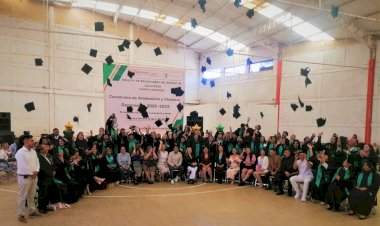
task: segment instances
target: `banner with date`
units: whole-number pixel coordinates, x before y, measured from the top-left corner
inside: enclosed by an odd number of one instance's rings
[[[171,123],[174,127],[183,123],[184,83],[184,70],[174,70],[138,68],[136,67],[131,68],[124,65],[112,65],[103,64],[103,85],[105,96],[105,111],[106,121],[112,113],[115,113],[117,120],[117,126],[119,129],[123,128],[127,129],[133,125],[139,128],[144,128],[149,127],[153,129],[167,129]]]

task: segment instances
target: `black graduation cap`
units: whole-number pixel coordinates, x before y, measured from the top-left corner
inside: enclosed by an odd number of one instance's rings
[[[238,119],[241,115],[239,112],[234,112],[233,115],[234,118]]]
[[[212,58],[208,57],[207,56],[206,61],[210,66],[211,64],[211,59]]]
[[[310,84],[312,84],[311,80],[307,77],[306,77],[305,81],[305,85],[306,87]]]
[[[43,60],[40,58],[35,58],[35,66],[43,66]]]
[[[324,126],[326,122],[326,118],[319,118],[316,120],[318,127],[323,127]]]
[[[132,79],[132,77],[136,74],[133,72],[128,70],[127,75],[129,77]]]
[[[206,85],[207,81],[207,79],[203,78],[202,77],[201,82],[203,85]]]
[[[169,124],[167,125],[170,130],[173,130],[173,128],[172,124]]]
[[[127,114],[127,119],[131,120],[131,116],[130,118],[129,114]]]
[[[190,117],[193,118],[198,118],[198,112],[197,111],[193,111],[191,112],[190,113]]]
[[[232,97],[232,94],[228,92],[227,93],[227,97],[228,99]]]
[[[197,22],[195,18],[192,18],[191,21],[191,27],[195,28],[197,26]]]
[[[233,107],[235,111],[235,109],[238,110],[240,109],[240,106],[237,104]]]
[[[246,15],[250,20],[254,15],[254,10],[253,9],[249,9],[246,14]]]
[[[251,64],[253,64],[253,60],[252,62],[251,58],[247,58],[246,63],[249,67]]]
[[[130,45],[130,41],[126,39],[125,38],[122,44],[126,49],[129,49]]]
[[[203,73],[208,69],[204,66],[201,67],[201,72]]]
[[[219,111],[220,114],[223,115],[226,113],[225,109],[223,108],[222,107]]]
[[[301,108],[302,107],[303,109],[304,105],[304,104],[301,100],[299,96],[298,95],[298,100]]]
[[[88,103],[87,106],[88,112],[91,112],[92,103]]]
[[[155,55],[157,56],[162,55],[162,53],[160,47],[158,47],[154,49]]]
[[[74,122],[79,122],[79,118],[76,116],[74,116],[73,119]]]
[[[131,106],[127,106],[127,112],[133,112],[133,107]]]
[[[263,120],[264,115],[263,112],[260,112],[260,115]]]
[[[140,39],[136,39],[138,40],[134,40],[136,41],[134,42],[137,48],[139,48],[142,44],[141,40]]]
[[[215,87],[215,82],[216,81],[212,80],[210,81],[210,85],[212,88]]]
[[[308,76],[308,75],[311,70],[309,67],[305,67],[307,68],[301,68],[300,72],[302,76]]]
[[[336,18],[338,16],[339,10],[339,6],[332,5],[331,10],[331,14],[333,18]]]
[[[95,49],[90,49],[90,54],[89,55],[93,57],[96,57],[97,55],[97,50]]]
[[[234,0],[234,4],[236,8],[240,7],[241,6],[240,3],[241,5],[241,0]]]
[[[205,1],[207,0],[198,0],[198,3],[204,14],[206,10],[205,6],[207,2]]]
[[[103,22],[95,22],[95,31],[104,31],[104,26]]]
[[[176,95],[177,96],[181,96],[185,93],[184,92],[181,88],[182,87],[175,87],[177,88],[172,88],[171,91],[171,93]]]
[[[111,82],[109,78],[107,78],[107,85],[112,87],[112,86]]]
[[[36,109],[35,108],[34,102],[29,102],[28,104],[27,102],[24,106],[28,113],[29,112],[30,112]]]
[[[180,102],[177,106],[178,111],[181,112],[183,109],[184,107]]]
[[[123,52],[124,50],[124,46],[122,45],[118,45],[119,52]]]
[[[110,55],[106,58],[105,59],[106,63],[109,65],[113,63],[115,61],[113,60],[111,55]]]
[[[297,104],[293,103],[290,105],[294,112],[297,110],[298,106]]]
[[[86,63],[85,65],[84,63],[84,65],[81,69],[84,73],[89,74],[93,68]]]
[[[230,48],[228,48],[226,52],[226,53],[228,56],[232,56],[234,54],[234,50]]]
[[[147,110],[147,107],[141,103],[140,104],[138,109],[138,113],[139,112],[142,114],[143,118],[148,118],[149,116],[146,110]]]
[[[170,120],[169,119],[167,116],[165,119],[165,123],[166,123]]]
[[[157,120],[156,122],[155,120],[155,124],[158,128],[159,127],[162,125],[162,121],[161,120]]]
[[[311,105],[306,105],[305,110],[308,112],[313,110],[311,109],[313,109]]]

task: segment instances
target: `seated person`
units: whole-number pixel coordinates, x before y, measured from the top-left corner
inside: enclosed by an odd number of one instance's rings
[[[7,152],[3,149],[1,147],[0,152],[0,169],[7,170],[9,170],[8,161],[7,163],[8,159],[8,155]]]
[[[232,154],[230,155],[228,160],[227,161],[229,165],[228,169],[227,170],[227,180],[231,180],[231,184],[234,184],[236,174],[239,172],[240,168],[240,162],[242,161],[237,153],[236,147],[232,149]]]
[[[306,154],[305,152],[295,153],[295,158],[296,160],[293,165],[293,170],[297,170],[298,168],[299,174],[290,178],[290,182],[296,193],[295,198],[297,199],[301,197],[301,192],[299,186],[298,188],[298,183],[303,182],[303,188],[301,201],[307,201],[306,198],[308,194],[309,186],[310,182],[314,179],[311,169],[312,167],[311,162],[309,162],[306,158]],[[312,157],[314,152],[310,151],[310,157]],[[311,149],[311,144],[308,144],[309,149]]]
[[[224,153],[224,150],[222,145],[219,145],[218,148],[218,153],[215,157],[215,176],[218,181],[219,184],[223,183],[222,182],[223,176],[225,175],[226,163],[226,157]]]
[[[157,164],[157,160],[158,158],[156,153],[153,147],[152,146],[148,146],[144,156],[143,159],[143,169],[145,173],[146,178],[148,182],[148,184],[153,184],[154,182],[156,168]]]
[[[209,182],[213,181],[212,180],[212,157],[210,153],[209,154],[209,150],[206,146],[204,147],[203,148],[203,152],[200,157],[200,161],[201,173],[202,179],[207,182],[207,173],[209,177]]]
[[[192,148],[187,146],[184,158],[184,165],[185,165],[188,172],[189,172],[189,176],[188,183],[192,183],[193,184],[195,183],[196,175],[198,167],[198,161],[192,151]]]
[[[242,153],[240,154],[240,158],[242,161],[242,167],[241,180],[239,184],[239,186],[243,186],[245,185],[245,181],[252,175],[254,169],[253,168],[256,161],[256,156],[251,152],[250,148],[244,148]]]
[[[140,181],[141,183],[142,171],[142,167],[141,162],[144,155],[144,153],[140,145],[135,145],[135,148],[133,149],[131,157],[133,169],[134,171],[134,184],[137,185]]]
[[[174,146],[173,151],[169,153],[168,160],[169,170],[170,172],[171,184],[174,184],[175,181],[176,183],[182,174],[183,170],[182,162],[183,160],[182,154],[179,151],[179,150],[178,146]],[[174,170],[178,170],[178,174],[177,175],[175,179],[174,177]]]
[[[280,156],[279,156],[275,150],[270,150],[269,165],[269,172],[270,176],[276,177],[275,176],[281,171],[281,166],[282,160]],[[271,188],[271,184],[269,184],[269,186],[265,189],[270,190]],[[277,193],[278,190],[278,188],[276,185],[274,189]],[[286,147],[284,147],[284,150],[289,149]],[[284,151],[282,151],[282,155],[284,155]],[[282,139],[284,143],[284,141],[286,139]]]
[[[287,193],[288,191],[288,196],[292,196],[292,187],[290,182],[289,179],[297,173],[293,168],[294,160],[295,162],[294,156],[291,156],[291,152],[288,148],[284,150],[284,156],[281,163],[281,170],[275,176],[274,183],[276,187],[277,185],[278,191],[276,195],[283,195],[284,193],[283,188],[283,184],[285,180],[288,180],[288,188]]]
[[[365,219],[370,214],[375,202],[376,195],[379,188],[380,182],[380,176],[374,170],[374,165],[372,161],[367,161],[363,163],[362,170],[354,180],[354,188],[350,192],[348,198],[349,204],[351,209],[349,213],[350,215],[357,214],[359,215],[359,219]]]
[[[131,159],[130,155],[126,150],[125,146],[121,146],[120,151],[120,152],[117,156],[117,161],[120,168],[121,174],[122,174],[122,178],[128,178],[130,177],[131,169]],[[123,181],[122,179],[121,183]]]
[[[169,171],[168,162],[167,164],[168,158],[168,153],[165,149],[165,145],[162,141],[159,146],[159,150],[157,156],[158,154],[158,161],[157,168],[159,169],[160,173],[159,181],[160,180],[161,182],[164,178],[164,175],[168,173]]]
[[[326,201],[328,204],[328,210],[332,210],[339,211],[341,202],[345,200],[349,194],[349,190],[352,186],[352,178],[353,174],[350,169],[352,164],[347,160],[345,160],[342,165],[342,167],[338,168],[328,188],[326,197]]]
[[[260,155],[257,159],[257,163],[255,172],[252,174],[259,183],[259,187],[262,188],[263,188],[263,183],[261,177],[261,176],[265,176],[269,172],[268,167],[268,158],[264,149],[260,150]],[[270,151],[270,153],[274,153],[275,152],[272,148]]]
[[[102,174],[104,175],[103,177],[105,178],[107,183],[116,183],[116,184],[120,181],[121,177],[121,173],[120,173],[116,158],[114,158],[112,149],[110,147],[106,147],[105,152],[105,154],[102,159],[101,162],[100,166]]]
[[[324,203],[326,200],[326,194],[331,180],[330,175],[332,171],[332,165],[329,161],[329,157],[326,152],[322,151],[319,155],[319,159],[320,163],[318,164],[315,177],[310,187],[311,197],[312,199],[317,200]]]

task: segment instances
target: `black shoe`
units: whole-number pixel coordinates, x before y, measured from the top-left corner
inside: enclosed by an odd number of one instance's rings
[[[217,184],[218,182],[218,184],[222,184],[222,180],[218,180]]]
[[[245,182],[241,182],[237,185],[240,186],[245,186]]]
[[[288,193],[288,196],[291,197],[294,195],[292,193]]]
[[[38,210],[39,213],[43,214],[47,214],[48,211],[46,210]]]
[[[138,183],[136,179],[134,182],[134,185],[138,185]]]
[[[333,207],[329,205],[327,209],[328,210],[333,210]]]
[[[275,194],[278,195],[284,195],[284,192],[280,190]]]
[[[266,185],[265,190],[271,190],[273,188],[271,186],[267,186]]]
[[[19,222],[26,223],[27,223],[27,219],[23,216],[19,216],[18,218]]]

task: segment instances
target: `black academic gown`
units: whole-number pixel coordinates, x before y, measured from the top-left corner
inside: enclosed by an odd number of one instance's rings
[[[349,193],[349,191],[352,187],[352,174],[350,170],[351,169],[346,169],[342,167],[339,167],[332,179],[332,181],[329,186],[328,189],[326,197],[326,202],[329,204],[330,208],[335,208],[333,209],[339,210],[341,202],[345,200],[347,197]],[[337,176],[341,177],[339,178],[341,179],[336,179]]]
[[[50,202],[55,203],[53,197],[57,194],[56,191],[53,186],[53,176],[55,169],[53,162],[50,156],[47,156],[47,160],[42,154],[38,153],[38,157],[40,165],[40,169],[38,173],[38,206],[39,210],[43,210],[45,211],[47,210],[47,206]]]

